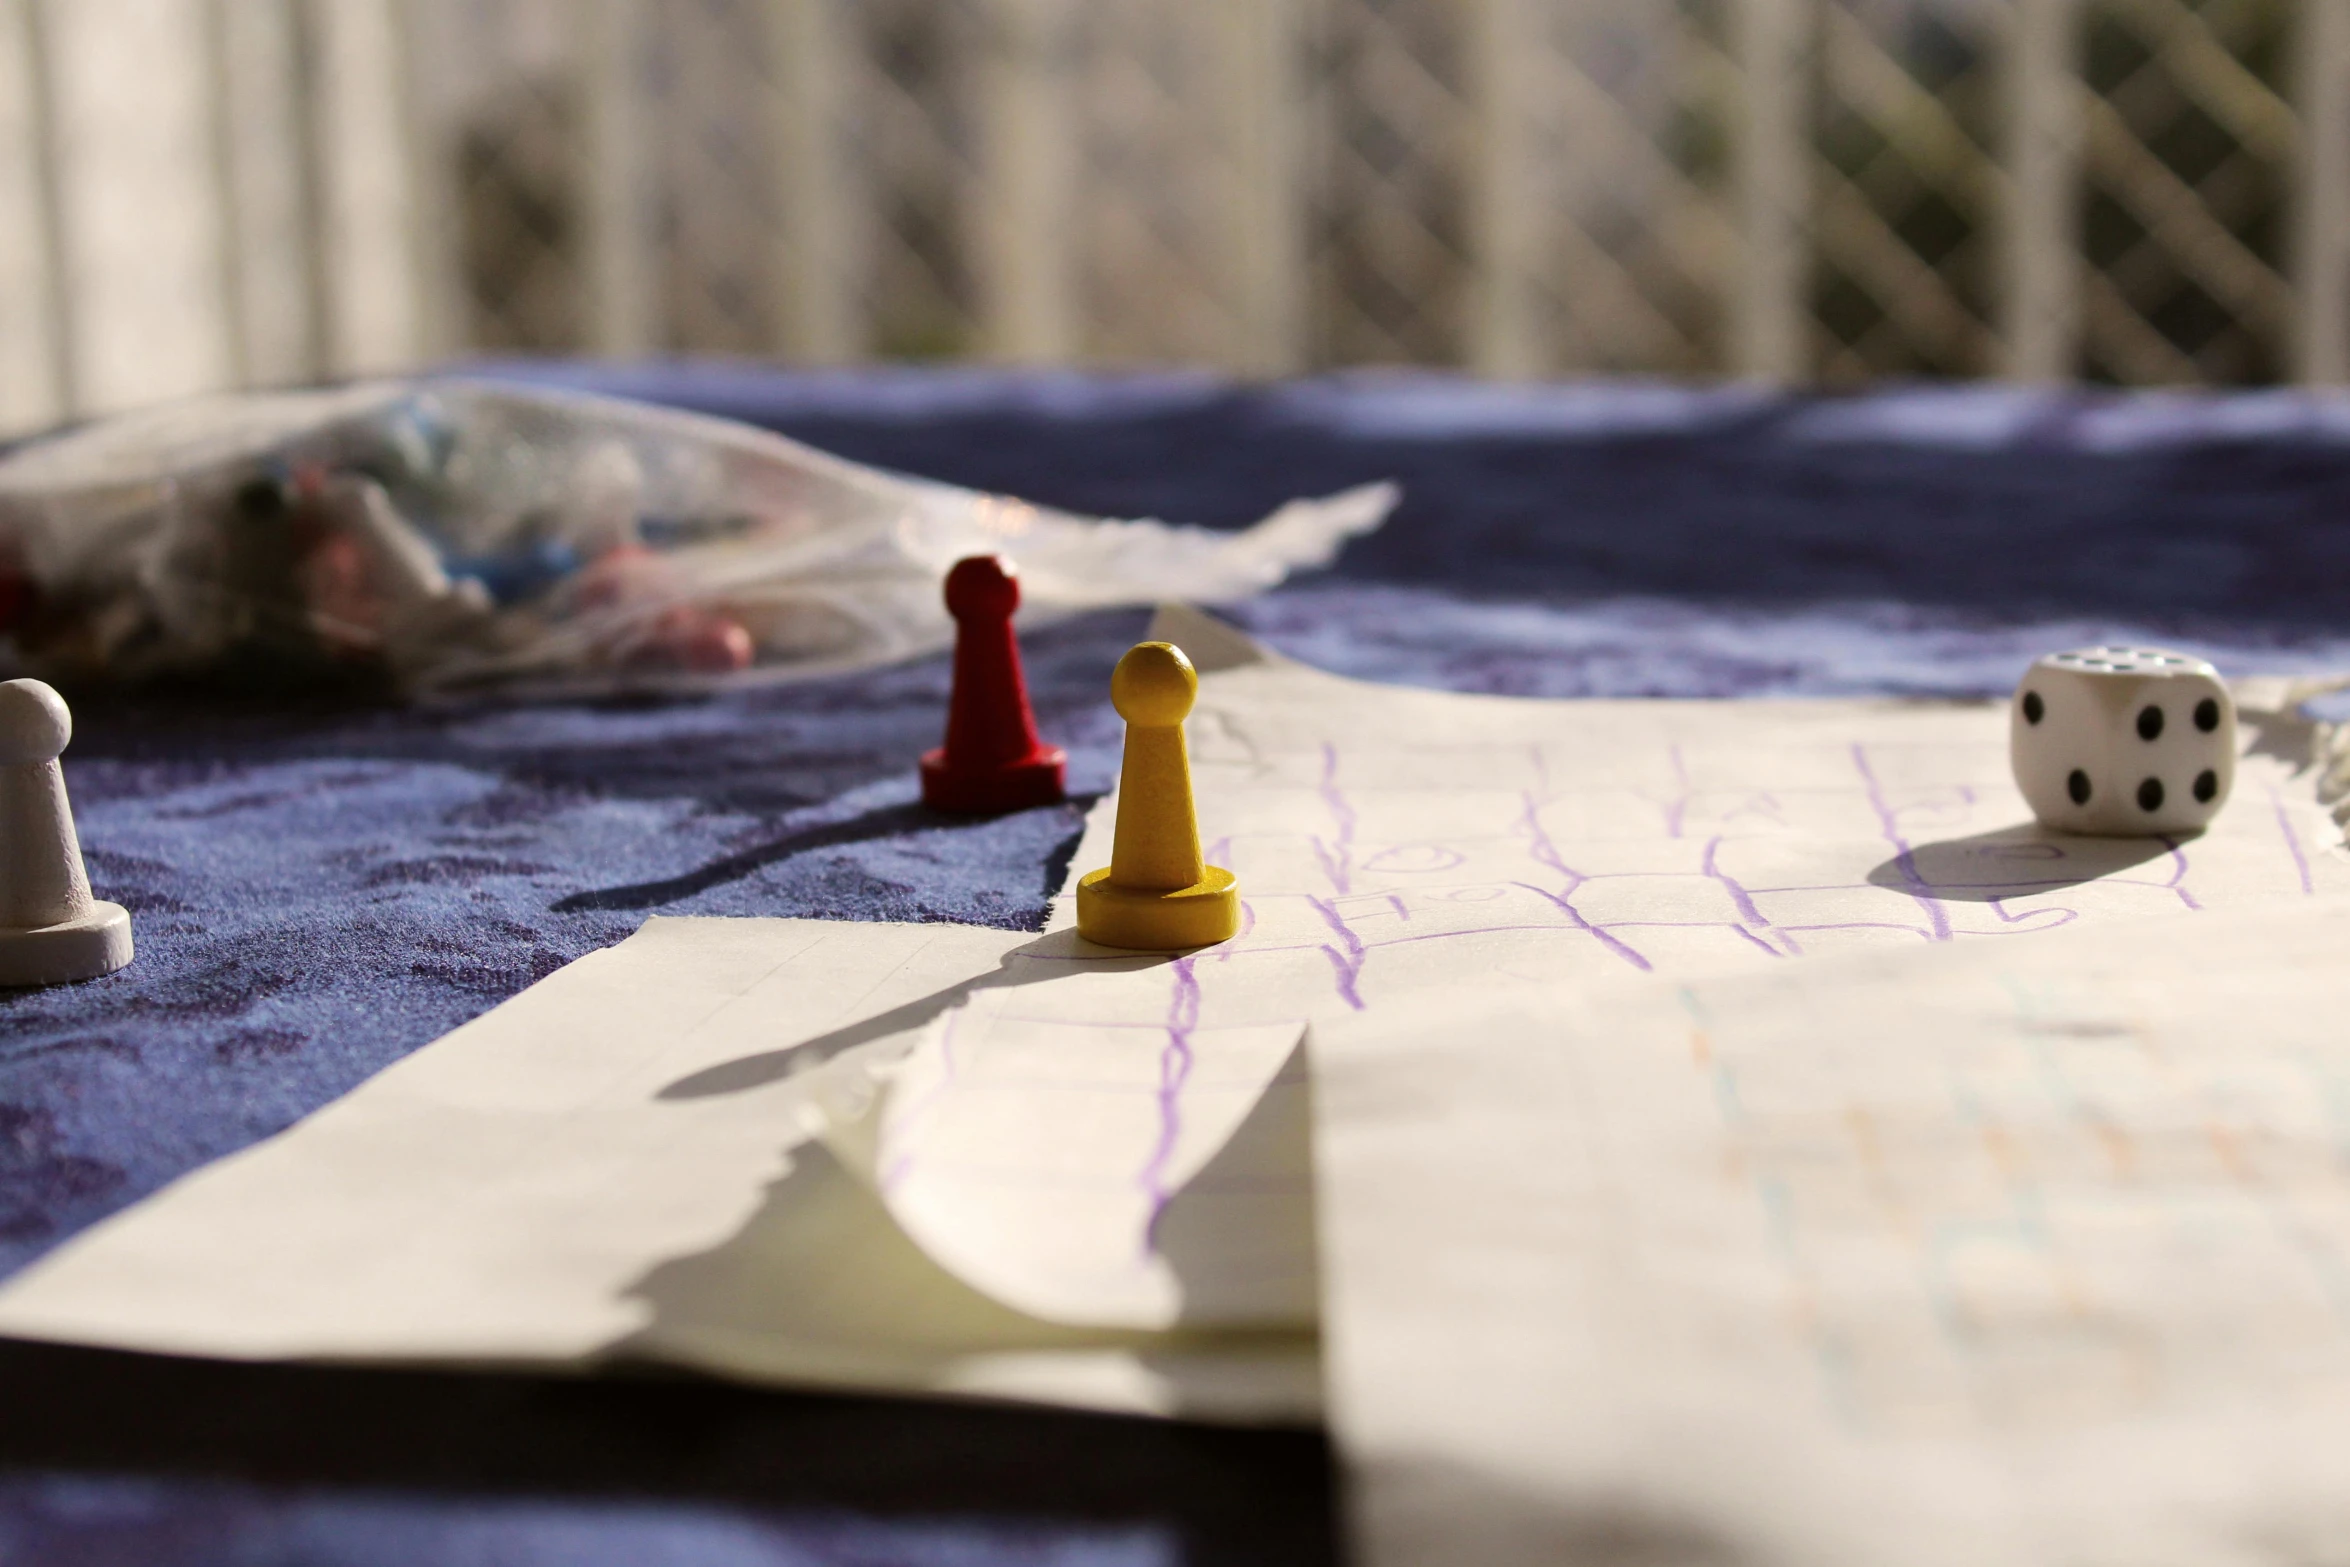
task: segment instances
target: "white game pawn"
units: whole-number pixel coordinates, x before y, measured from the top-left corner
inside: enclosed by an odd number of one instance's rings
[[[71,715],[58,693],[43,681],[20,679],[0,682],[0,986],[47,985],[94,978],[124,967],[134,956],[128,911],[117,904],[95,900],[91,894],[58,758],[71,738]]]

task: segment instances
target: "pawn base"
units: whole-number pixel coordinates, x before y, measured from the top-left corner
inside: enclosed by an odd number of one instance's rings
[[[1027,757],[1005,765],[981,768],[949,766],[943,748],[923,755],[920,767],[923,802],[932,809],[955,814],[999,814],[1057,803],[1065,799],[1065,750],[1044,745]]]
[[[106,975],[126,966],[134,956],[131,922],[128,912],[118,904],[99,901],[83,916],[44,927],[0,929],[0,987],[30,987],[81,981]]]
[[[1137,889],[1112,884],[1107,867],[1084,875],[1077,888],[1077,930],[1081,937],[1104,946],[1141,951],[1174,951],[1213,945],[1233,938],[1240,928],[1240,902],[1236,879],[1230,870],[1208,865],[1200,882],[1180,889]]]

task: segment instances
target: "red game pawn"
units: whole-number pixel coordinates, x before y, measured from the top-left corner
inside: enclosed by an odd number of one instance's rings
[[[968,814],[994,814],[1058,802],[1064,798],[1065,750],[1039,741],[1011,621],[1021,596],[1011,563],[1001,556],[972,556],[959,561],[945,578],[944,603],[957,624],[952,693],[944,746],[925,755],[921,762],[923,800],[935,810]]]

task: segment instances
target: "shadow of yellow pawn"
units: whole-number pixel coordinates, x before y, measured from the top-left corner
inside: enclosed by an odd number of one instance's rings
[[[1078,934],[1101,945],[1136,950],[1180,950],[1219,943],[1238,933],[1240,909],[1236,878],[1225,868],[1203,865],[1182,724],[1196,700],[1198,678],[1188,658],[1172,643],[1148,642],[1136,645],[1118,663],[1111,682],[1112,703],[1127,723],[1111,867],[1085,874],[1077,888]]]

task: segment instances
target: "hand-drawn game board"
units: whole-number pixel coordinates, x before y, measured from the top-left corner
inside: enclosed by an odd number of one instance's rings
[[[1040,937],[950,926],[808,921],[659,921],[416,1054],[281,1136],[197,1173],[79,1237],[0,1289],[0,1332],[192,1354],[566,1363],[636,1355],[753,1379],[1027,1398],[1230,1419],[1303,1418],[1314,1409],[1317,1280],[1304,1030],[1421,997],[1473,999],[1500,983],[1767,971],[1845,947],[2026,938],[2053,928],[2294,901],[2350,885],[2307,755],[2309,726],[2254,715],[2232,805],[2198,840],[2072,841],[2033,833],[2006,774],[2003,714],[1986,704],[1531,702],[1369,686],[1268,659],[1200,616],[1162,626],[1209,669],[1190,733],[1209,857],[1240,873],[1249,922],[1236,941],[1177,958],[1114,954],[1079,942],[1063,915]],[[1107,861],[1114,800],[1095,808],[1070,876]]]
[[[1237,939],[1183,958],[1108,961],[1099,949],[1033,950],[1006,960],[1013,987],[990,991],[925,1037],[881,1113],[886,1196],[903,1224],[972,1284],[1055,1321],[1140,1327],[1312,1320],[1311,1254],[1270,1257],[1266,1235],[1310,1235],[1310,1184],[1302,1148],[1304,1072],[1275,1076],[1288,1054],[1264,1024],[1354,1017],[1410,997],[1475,996],[1499,984],[1737,971],[1848,949],[2026,937],[2076,924],[2194,914],[2350,888],[2350,860],[2316,791],[2306,722],[2250,713],[2234,801],[2199,838],[2089,839],[2039,832],[2011,781],[2000,704],[1856,702],[1531,702],[1362,685],[1256,655],[1196,616],[1164,619],[1161,628],[1243,661],[1208,676],[1188,727],[1206,857],[1237,872],[1247,912]],[[1115,803],[1093,814],[1072,874],[1108,862]],[[1195,1177],[1169,1206],[1170,1151],[1186,1150]]]

